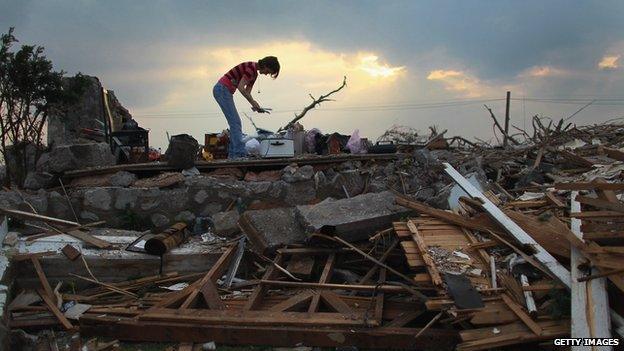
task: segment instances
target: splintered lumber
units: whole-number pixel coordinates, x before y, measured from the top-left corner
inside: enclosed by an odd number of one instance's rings
[[[3,213],[11,217],[19,218],[29,220],[46,222],[46,223],[76,227],[80,227],[82,224],[75,222],[37,214],[18,210],[7,209],[5,208],[0,208],[0,213]]]
[[[570,217],[583,219],[604,218],[622,218],[623,214],[623,213],[616,211],[587,211],[583,212],[574,212],[570,213]]]
[[[290,259],[286,268],[290,273],[298,277],[310,277],[311,274],[314,267],[315,260],[313,256],[303,256],[297,255]]]
[[[600,209],[604,209],[614,211],[623,212],[621,215],[624,215],[624,208],[624,204],[620,202],[612,202],[596,198],[589,198],[591,197],[577,195],[575,200],[583,204],[589,205]]]
[[[517,315],[519,319],[523,321],[527,327],[533,331],[537,336],[542,336],[543,330],[540,325],[533,320],[522,308],[522,307],[505,294],[502,294],[501,296],[506,305]]]
[[[271,307],[268,311],[280,312],[288,310],[304,304],[311,301],[312,297],[316,295],[314,291],[308,290],[293,296],[288,299],[281,302]]]
[[[188,310],[153,309],[138,316],[138,320],[150,321],[193,323],[225,325],[238,325],[243,324],[259,326],[270,326],[274,325],[293,326],[356,326],[365,326],[367,324],[363,316],[358,316],[354,318],[340,313],[317,312],[312,314],[303,314],[299,312],[244,311],[238,311],[202,310],[198,309]]]
[[[332,253],[328,256],[323,270],[319,279],[319,284],[325,284],[330,280],[333,273],[333,269],[335,264],[336,255]],[[313,313],[317,311],[319,306],[321,296],[318,293],[313,296],[307,312]]]
[[[356,312],[348,305],[335,293],[331,291],[324,291],[320,293],[320,295],[322,300],[329,306],[337,312],[346,315],[352,315]]]
[[[170,307],[176,304],[186,303],[187,306],[190,305],[201,291],[205,282],[209,280],[216,279],[219,277],[216,273],[222,273],[227,268],[226,261],[227,263],[235,251],[236,246],[230,246],[221,256],[211,269],[202,279],[197,281],[180,291],[168,295],[168,297],[156,304],[153,308],[160,307]],[[190,296],[191,300],[187,303],[186,301]]]
[[[412,239],[416,244],[419,250],[423,260],[431,277],[431,279],[434,285],[440,288],[442,288],[444,285],[443,281],[438,271],[434,261],[431,257],[428,252],[427,246],[419,233],[418,229],[415,223],[411,220],[407,222],[407,225],[412,234]]]
[[[219,279],[226,270],[231,259],[234,255],[236,246],[231,246],[226,251],[212,267],[204,277],[195,284],[189,286],[182,291],[187,290],[188,295],[182,304],[180,309],[186,309],[193,305],[198,294],[201,293],[207,305],[221,310],[222,306],[215,284],[216,280]]]
[[[483,207],[493,219],[522,244],[532,246],[536,252],[533,256],[550,272],[562,283],[566,286],[570,288],[570,272],[564,267],[547,251],[541,246],[528,234],[519,226],[506,215],[473,185],[448,163],[444,163],[445,170],[464,191],[474,198],[480,199],[483,203]]]
[[[69,244],[67,244],[61,250],[66,257],[70,260],[73,261],[78,258],[81,254],[75,247]]]
[[[356,252],[373,262],[380,266],[386,268],[390,272],[402,278],[411,284],[413,283],[413,279],[409,277],[389,266],[367,254],[350,243],[339,237],[330,237],[323,235],[321,236],[331,240],[337,241],[351,248]],[[426,297],[424,295],[420,297],[425,301]]]
[[[43,292],[52,300],[56,300],[55,295],[47,279],[43,270],[37,257],[33,256],[32,258],[31,256],[31,261],[35,269],[37,275],[40,281],[43,288]]]
[[[553,216],[543,219],[516,211],[506,210],[504,212],[508,217],[522,228],[525,232],[548,252],[559,257],[570,258],[570,244],[563,238],[561,232],[569,230],[566,225]]]
[[[559,153],[562,156],[571,163],[579,166],[583,167],[592,168],[594,164],[595,163],[583,157],[577,155],[573,153],[566,150],[560,150]]]
[[[46,291],[42,289],[37,289],[38,293],[50,311],[57,319],[63,326],[67,330],[73,329],[73,325],[69,321],[58,308],[50,295]]]
[[[269,280],[278,277],[279,271],[275,265],[271,264],[266,270],[261,282],[254,289],[251,295],[247,301],[244,307],[244,311],[250,311],[256,308],[260,303],[266,291],[266,285],[263,281]],[[273,261],[279,265],[283,262],[284,258],[282,254],[278,253]]]
[[[153,321],[142,321],[131,318],[120,318],[116,316],[96,315],[85,315],[80,320],[81,335],[109,337],[121,340],[151,342],[205,342],[209,340],[217,343],[247,345],[265,345],[291,347],[302,345],[333,348],[346,345],[370,349],[430,349],[434,339],[436,349],[451,350],[459,338],[456,330],[430,328],[420,339],[413,338],[420,328],[371,328],[363,326],[359,327],[326,327],[322,328],[272,325],[266,326],[236,324],[232,325],[185,323],[165,323]]]
[[[611,337],[610,327],[609,306],[605,278],[599,278],[584,282],[578,280],[585,275],[579,267],[585,260],[584,254],[581,247],[576,247],[572,246],[571,267],[572,286],[571,291],[571,317],[572,321],[571,336],[574,338],[607,338]],[[577,218],[571,218],[571,231],[575,237],[582,241],[581,223],[581,219]],[[576,201],[577,191],[571,193],[571,211],[578,212],[582,211],[580,203]],[[597,269],[593,268],[590,270],[594,274],[599,273]]]
[[[624,268],[620,269],[618,269],[606,270],[600,273],[594,274],[587,276],[578,278],[577,281],[579,282],[583,282],[588,281],[594,279],[605,277],[616,274],[620,274],[624,273]]]
[[[595,189],[606,190],[612,190],[619,191],[624,190],[624,183],[613,183],[599,182],[593,181],[595,182],[581,182],[559,183],[555,183],[555,188],[562,190],[591,190]]]
[[[106,241],[95,237],[83,231],[77,230],[66,231],[66,234],[90,244],[97,247],[101,249],[107,249],[113,247],[112,243]]]
[[[380,262],[384,262],[393,250],[395,249],[399,242],[398,240],[394,239],[392,243],[390,244],[388,248],[382,255],[379,260]],[[379,267],[375,265],[360,279],[359,283],[366,283],[375,273]]]
[[[425,204],[398,196],[397,196],[395,200],[397,204],[414,210],[420,213],[425,214],[456,225],[470,229],[484,231],[490,231],[497,232],[501,229],[497,227],[484,225],[470,219],[454,213],[437,209]]]
[[[310,288],[334,290],[344,290],[367,291],[371,292],[376,291],[381,291],[391,293],[405,293],[410,292],[413,290],[406,287],[394,285],[359,285],[324,283],[293,282],[288,281],[268,280],[263,279],[259,283],[270,286],[275,286],[295,288]]]

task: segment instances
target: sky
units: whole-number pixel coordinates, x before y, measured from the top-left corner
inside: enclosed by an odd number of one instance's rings
[[[246,133],[255,133],[246,113],[260,128],[275,130],[287,123],[316,97],[337,88],[347,76],[347,87],[300,120],[306,129],[318,128],[325,133],[351,134],[355,129],[373,141],[391,126],[407,126],[428,135],[430,125],[454,135],[496,143],[500,139],[483,104],[488,105],[502,123],[504,116],[506,91],[511,91],[511,125],[530,132],[531,118],[536,115],[557,120],[564,118],[579,125],[601,123],[624,116],[624,1],[582,1],[578,0],[476,1],[368,1],[310,1],[272,0],[261,1],[69,0],[0,0],[0,31],[5,34],[11,26],[21,44],[41,45],[57,70],[95,76],[116,95],[142,127],[150,129],[150,142],[157,147],[166,148],[166,134],[190,133],[202,143],[204,134],[227,128],[227,123],[212,95],[212,87],[225,72],[240,62],[257,60],[268,55],[278,56],[282,70],[276,80],[260,75],[251,93],[261,106],[273,108],[273,114],[256,114],[239,92],[234,97]]]

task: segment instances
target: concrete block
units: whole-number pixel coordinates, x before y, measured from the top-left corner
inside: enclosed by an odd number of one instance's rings
[[[252,249],[259,253],[267,254],[284,245],[304,242],[306,238],[304,230],[296,218],[296,210],[293,208],[277,208],[265,210],[253,210],[244,212],[241,216],[239,223],[252,244]]]
[[[238,226],[238,223],[240,216],[237,210],[231,210],[233,211],[221,212],[217,213],[212,216],[214,226],[214,230],[215,234],[225,237],[232,237],[241,231]]]
[[[371,235],[378,231],[391,227],[393,222],[409,214],[410,210],[395,204],[395,197],[393,193],[387,191],[380,193],[371,193],[360,195],[350,198],[337,200],[327,199],[315,205],[305,205],[296,207],[298,217],[308,234],[320,231],[324,233],[338,236],[348,241],[355,241],[366,240]]]

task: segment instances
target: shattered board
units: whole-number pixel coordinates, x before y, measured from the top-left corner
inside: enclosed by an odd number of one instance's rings
[[[443,273],[443,278],[447,286],[447,290],[450,295],[459,309],[465,309],[482,308],[484,305],[480,295],[472,285],[469,279],[464,275],[459,275],[447,273]]]

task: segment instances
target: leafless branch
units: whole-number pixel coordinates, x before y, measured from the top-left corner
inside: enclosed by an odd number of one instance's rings
[[[286,126],[279,128],[278,132],[285,130],[292,126],[295,123],[305,116],[308,111],[314,108],[318,105],[323,102],[330,101],[335,101],[327,98],[331,95],[343,89],[346,85],[346,75],[343,80],[342,85],[338,88],[324,95],[322,95],[316,100],[311,94],[309,95],[312,99],[314,101],[307,106],[298,114],[296,114],[294,119],[289,122]]]

